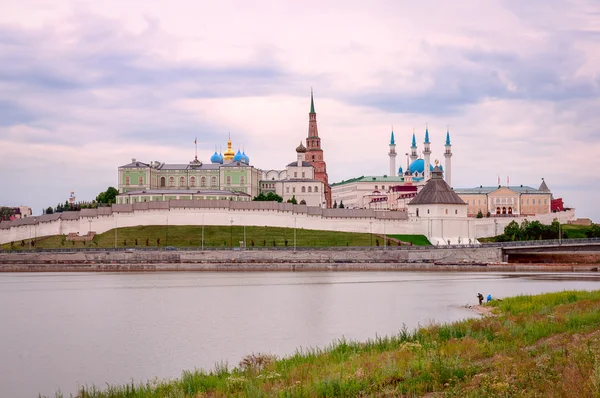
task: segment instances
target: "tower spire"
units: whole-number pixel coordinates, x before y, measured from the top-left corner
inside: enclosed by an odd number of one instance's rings
[[[313,96],[313,90],[311,86],[311,104],[310,113],[313,114],[315,113],[314,103]]]

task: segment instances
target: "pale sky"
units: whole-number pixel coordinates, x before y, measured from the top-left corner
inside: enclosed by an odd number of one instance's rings
[[[78,200],[90,200],[109,186],[117,186],[117,168],[135,158],[142,161],[189,162],[194,157],[194,137],[198,137],[198,158],[207,163],[216,146],[224,149],[230,132],[235,150],[243,147],[257,169],[281,169],[296,158],[295,147],[307,136],[310,89],[314,88],[317,117],[330,182],[366,175],[388,174],[388,146],[392,124],[395,131],[399,165],[403,167],[414,127],[420,151],[428,123],[434,159],[443,160],[443,142],[449,125],[453,147],[453,187],[467,187],[503,184],[539,186],[543,177],[550,189],[580,216],[600,221],[600,180],[595,173],[600,169],[600,3],[594,0],[420,1],[269,1],[127,0],[80,1],[3,0],[0,15],[0,149],[0,205],[27,205],[36,213],[65,200],[74,189]]]

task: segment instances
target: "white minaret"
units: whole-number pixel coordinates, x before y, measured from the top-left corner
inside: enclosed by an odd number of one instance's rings
[[[389,153],[390,163],[390,167],[389,176],[393,177],[396,176],[396,162],[395,157],[396,159],[395,140],[394,135],[393,128],[392,128],[390,144],[389,143],[390,148]]]
[[[445,179],[446,183],[451,187],[452,187],[451,180],[451,157],[452,157],[450,137],[449,135],[449,131],[448,129],[447,133],[445,145],[445,154],[444,152],[445,162],[444,169]]]
[[[424,157],[424,182],[426,182],[431,178],[430,161],[431,150],[430,149],[430,143],[429,138],[428,129],[426,126],[426,130],[424,144],[424,149],[423,153]]]
[[[411,149],[410,161],[411,163],[418,159],[417,148],[415,134],[413,130],[412,142]]]

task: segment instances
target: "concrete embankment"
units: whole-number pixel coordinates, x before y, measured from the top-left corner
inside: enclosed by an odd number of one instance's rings
[[[594,270],[594,265],[535,265],[501,264],[503,251],[499,248],[451,248],[445,249],[427,248],[405,250],[376,248],[358,249],[333,249],[313,250],[257,250],[161,251],[157,250],[52,252],[0,253],[0,272],[39,272],[78,271],[104,272],[139,271],[306,271],[329,270],[350,271],[379,270],[426,270],[471,271],[502,270],[506,271],[533,270],[571,271],[576,270]]]

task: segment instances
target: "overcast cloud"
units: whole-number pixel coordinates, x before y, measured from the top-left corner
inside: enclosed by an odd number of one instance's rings
[[[294,148],[307,134],[310,87],[314,87],[317,117],[331,183],[362,175],[379,175],[388,173],[387,147],[392,124],[396,134],[397,152],[406,153],[414,127],[421,151],[425,125],[429,124],[434,158],[441,159],[446,129],[449,125],[453,144],[453,186],[462,187],[497,184],[497,180],[537,187],[543,177],[556,196],[577,209],[577,215],[600,221],[600,186],[596,171],[600,169],[600,4],[595,0],[495,1],[375,1],[225,1],[159,0],[134,1],[7,0],[0,15],[0,174],[0,205],[28,205],[38,215],[44,208],[65,201],[73,188],[79,200],[92,200],[98,192],[117,185],[117,168],[134,157],[143,161],[189,162],[194,156],[193,138],[198,137],[200,158],[204,161],[231,136],[236,149],[243,146],[254,166],[262,169],[281,168],[295,158]],[[399,156],[400,165],[405,166],[405,156]]]

